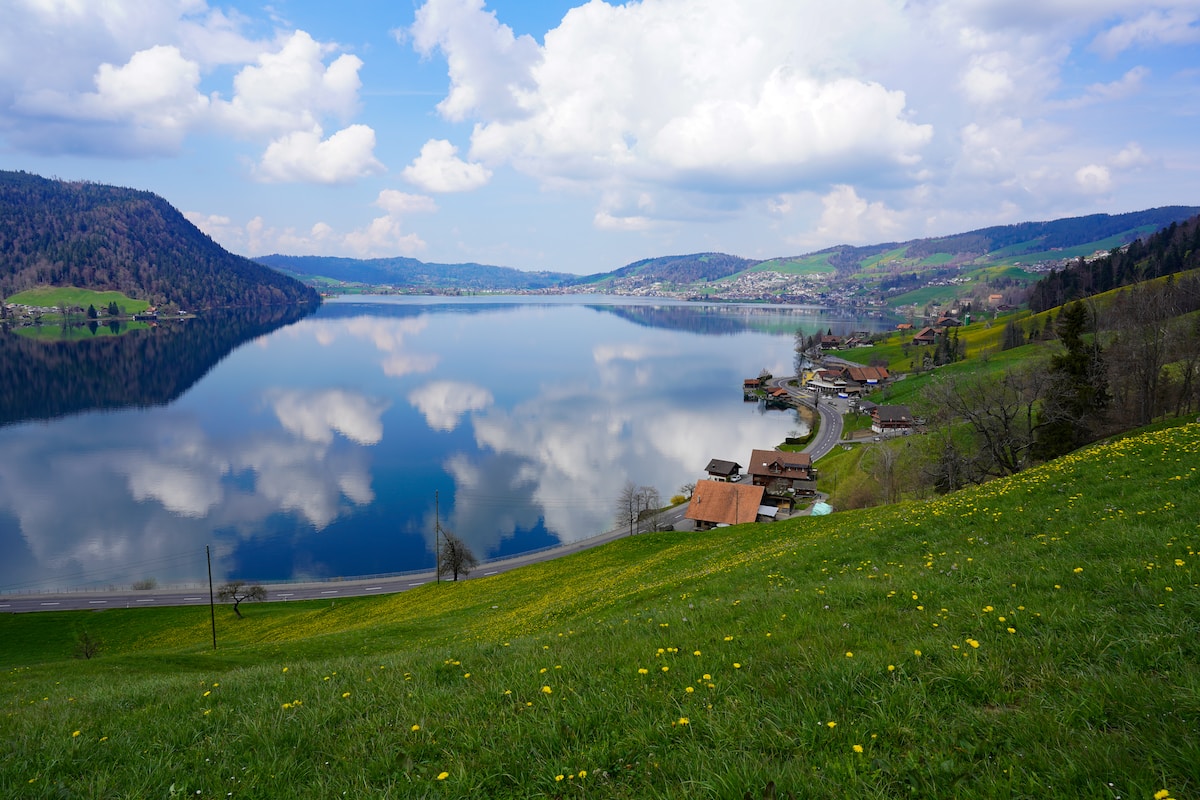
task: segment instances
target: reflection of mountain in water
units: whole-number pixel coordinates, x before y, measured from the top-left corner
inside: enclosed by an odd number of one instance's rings
[[[71,413],[136,406],[143,407],[169,403],[191,387],[224,357],[245,342],[302,319],[313,310],[312,305],[212,311],[190,320],[182,320],[125,335],[77,341],[38,341],[8,332],[0,333],[0,426],[35,419],[51,419]]]
[[[537,297],[521,296],[504,301],[482,300],[475,302],[430,298],[428,303],[367,303],[341,302],[325,304],[319,313],[321,318],[342,318],[360,316],[407,318],[441,313],[466,314],[513,312],[532,306],[559,307],[566,305],[580,305],[598,312],[609,313],[641,326],[709,335],[729,335],[752,332],[791,336],[799,326],[811,334],[831,329],[842,336],[854,330],[878,331],[890,329],[892,320],[824,307],[687,303],[683,302],[670,303],[632,299],[620,302],[604,303],[591,300],[541,300]]]
[[[822,307],[799,307],[777,306],[680,304],[676,305],[631,305],[589,306],[615,315],[639,325],[711,335],[729,335],[753,331],[767,334],[792,335],[798,327],[812,333],[823,331],[828,327],[845,329],[840,333],[847,333],[851,330],[881,330],[887,327],[884,320]]]

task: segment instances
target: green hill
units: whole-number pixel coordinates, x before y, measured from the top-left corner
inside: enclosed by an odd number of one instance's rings
[[[1033,470],[930,501],[708,532],[648,534],[503,575],[419,588],[389,597],[251,606],[239,622],[228,607],[218,609],[220,649],[212,652],[207,608],[0,616],[0,662],[6,670],[0,701],[6,757],[0,765],[0,790],[6,797],[723,797],[761,796],[765,785],[815,798],[1191,797],[1200,792],[1200,472],[1200,425],[1186,425],[1096,445]],[[68,657],[83,632],[106,643],[97,659]]]
[[[0,298],[39,286],[74,287],[103,291],[110,290],[153,303],[173,303],[189,311],[208,308],[280,305],[317,302],[317,294],[295,280],[245,258],[227,252],[189,222],[165,200],[149,192],[90,183],[52,180],[22,172],[0,172]]]

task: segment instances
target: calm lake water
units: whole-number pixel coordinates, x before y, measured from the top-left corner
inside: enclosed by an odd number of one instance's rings
[[[166,330],[53,346],[2,333],[5,387],[0,392],[0,592],[121,585],[153,577],[160,585],[200,581],[206,574],[205,545],[214,549],[214,577],[266,581],[357,576],[432,568],[434,519],[464,539],[483,560],[591,537],[614,526],[616,499],[627,481],[656,487],[666,500],[716,457],[744,462],[753,448],[771,448],[805,424],[793,412],[767,411],[741,399],[741,381],[763,369],[790,374],[794,329],[846,332],[886,325],[814,309],[645,302],[620,298],[373,298],[333,300],[301,320],[273,318],[269,324],[191,320]]]

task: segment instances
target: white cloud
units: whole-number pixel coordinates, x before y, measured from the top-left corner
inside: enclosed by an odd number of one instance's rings
[[[259,53],[256,64],[244,67],[233,80],[235,94],[230,101],[219,100],[214,103],[214,112],[219,123],[238,133],[276,135],[299,130],[310,130],[326,117],[347,119],[357,107],[360,82],[357,74],[363,63],[357,56],[342,54],[326,66],[323,59],[331,48],[316,41],[307,32],[298,30],[280,44],[278,50]]]
[[[1088,194],[1104,194],[1112,188],[1112,177],[1109,169],[1102,165],[1090,164],[1078,169],[1075,173],[1075,181],[1080,190]]]
[[[383,216],[373,219],[366,227],[347,233],[343,239],[344,245],[358,257],[380,257],[397,255],[412,256],[425,249],[427,245],[416,233],[405,233],[398,218],[391,216]]]
[[[1082,96],[1060,103],[1061,107],[1069,109],[1079,108],[1098,103],[1118,101],[1133,95],[1139,91],[1146,79],[1150,74],[1150,70],[1142,65],[1130,69],[1118,80],[1106,83],[1097,83],[1089,85]]]
[[[559,27],[547,33],[537,59],[523,47],[514,52],[498,48],[467,54],[469,41],[455,32],[496,24],[479,2],[432,0],[423,7],[414,36],[425,53],[436,45],[453,65],[470,56],[487,61],[486,67],[452,69],[451,104],[459,116],[468,108],[479,118],[472,139],[471,157],[490,165],[506,162],[543,180],[654,182],[668,185],[783,186],[822,183],[835,165],[875,176],[917,163],[933,129],[910,118],[904,92],[855,75],[838,51],[839,44],[876,44],[876,31],[862,32],[861,19],[878,18],[883,26],[897,21],[896,8],[881,0],[868,8],[842,9],[786,4],[733,5],[717,0],[674,0],[618,6],[596,1],[570,11]],[[502,111],[493,113],[479,97],[503,96]],[[596,224],[625,228],[607,208]],[[497,89],[491,74],[521,76]]]
[[[522,110],[524,94],[534,89],[531,69],[540,59],[540,51],[535,41],[529,36],[515,37],[509,27],[498,22],[494,13],[485,11],[483,0],[431,0],[418,9],[411,31],[413,44],[418,51],[427,57],[437,48],[446,55],[451,83],[450,93],[437,107],[447,119],[459,122],[475,111],[489,118],[510,116]]]
[[[859,197],[853,186],[840,185],[822,199],[823,209],[817,228],[816,237],[824,243],[838,243],[859,244],[867,242],[887,241],[900,230],[899,215],[881,202],[869,202]]]
[[[380,192],[375,202],[377,206],[384,209],[391,215],[397,216],[408,213],[427,212],[433,212],[437,210],[437,206],[434,200],[427,196],[410,194],[391,189],[385,189]]]
[[[478,163],[469,163],[457,157],[457,147],[445,140],[429,140],[422,148],[420,155],[403,172],[404,178],[427,191],[440,192],[450,192],[471,191],[487,184],[492,175],[492,171]]]
[[[1157,45],[1179,45],[1200,42],[1200,27],[1197,23],[1198,12],[1194,9],[1150,10],[1134,19],[1121,22],[1096,36],[1090,47],[1106,57],[1112,58],[1133,47],[1151,48]]]
[[[1147,156],[1138,143],[1134,142],[1129,142],[1112,160],[1112,167],[1119,169],[1133,169],[1151,164],[1152,160]]]
[[[270,143],[254,173],[260,180],[271,182],[307,181],[317,183],[342,183],[382,172],[385,167],[374,157],[375,133],[370,127],[363,125],[352,125],[323,140],[320,126],[308,131],[294,131]]]
[[[423,414],[429,426],[435,430],[448,432],[454,430],[465,413],[485,409],[494,402],[493,394],[485,388],[466,383],[451,381],[436,381],[413,390],[408,396],[409,402]]]

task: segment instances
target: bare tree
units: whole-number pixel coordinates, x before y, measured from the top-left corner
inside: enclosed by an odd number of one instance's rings
[[[695,482],[686,482],[680,486],[679,491],[683,495],[690,500],[694,493],[696,486]]]
[[[630,535],[640,532],[643,521],[650,520],[652,530],[657,530],[656,517],[663,504],[658,490],[649,486],[638,487],[631,481],[626,481],[617,499],[617,521],[620,526],[628,525]]]
[[[239,579],[228,582],[220,587],[217,592],[217,597],[223,602],[232,601],[235,613],[239,618],[243,618],[239,608],[241,602],[254,600],[261,601],[266,601],[266,591],[260,584],[249,585]]]
[[[442,527],[441,532],[442,539],[440,549],[439,577],[450,575],[455,582],[459,579],[460,574],[465,578],[469,576],[470,571],[478,565],[478,560],[465,542],[460,538]]]
[[[967,376],[941,377],[930,384],[926,391],[926,399],[936,411],[940,424],[952,426],[961,420],[969,426],[976,440],[977,454],[973,465],[981,476],[1003,476],[1017,473],[1027,465],[1037,429],[1036,409],[1046,390],[1045,370],[1036,367],[1026,370],[1013,370],[998,376]]]

